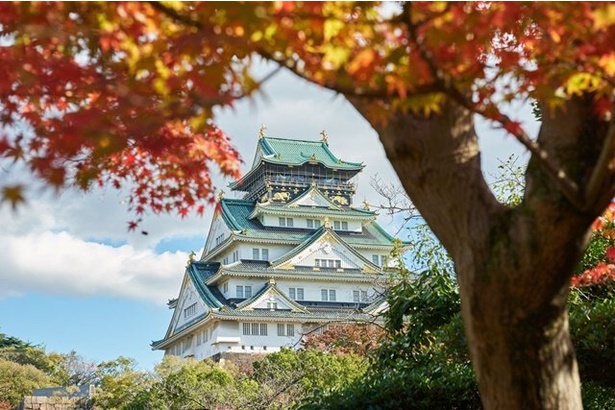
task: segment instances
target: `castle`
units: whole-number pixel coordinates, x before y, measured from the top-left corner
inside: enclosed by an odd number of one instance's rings
[[[330,323],[371,322],[386,306],[383,289],[389,255],[393,247],[393,238],[378,225],[376,212],[370,210],[367,203],[357,207],[353,203],[356,187],[353,178],[364,169],[364,164],[342,160],[330,151],[326,133],[318,142],[276,138],[269,136],[261,129],[252,166],[244,177],[230,185],[231,190],[244,193],[243,199],[219,198],[202,255],[198,261],[191,256],[187,264],[178,297],[168,302],[174,312],[164,338],[152,343],[152,348],[169,354],[198,359],[217,358],[226,353],[270,353],[283,347],[298,348],[304,335],[324,329]]]

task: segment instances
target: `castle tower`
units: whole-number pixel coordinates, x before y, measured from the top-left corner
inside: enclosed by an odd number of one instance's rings
[[[259,136],[252,166],[242,179],[231,184],[231,190],[243,193],[243,200],[221,197],[216,207],[202,255],[199,260],[188,260],[178,297],[168,303],[174,313],[164,338],[151,344],[153,349],[162,350],[167,354],[203,359],[229,353],[265,353],[277,351],[282,347],[298,348],[303,335],[334,322],[371,321],[385,306],[382,287],[388,256],[393,247],[393,238],[377,224],[375,212],[364,206],[353,207],[356,186],[353,179],[363,168],[363,164],[341,160],[329,150],[327,135],[323,132],[319,141],[306,141],[269,137],[263,127]]]

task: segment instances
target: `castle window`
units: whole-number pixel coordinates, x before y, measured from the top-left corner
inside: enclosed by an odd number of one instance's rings
[[[334,230],[340,230],[340,221],[334,221]]]
[[[337,259],[315,259],[315,267],[330,268],[341,268],[341,260]]]
[[[267,330],[267,324],[265,323],[244,323],[242,327],[243,332],[243,335],[263,336],[267,336],[268,331]]]
[[[321,226],[321,221],[317,219],[307,219],[307,227],[310,228],[317,228]]]
[[[296,288],[293,287],[289,288],[289,296],[291,299],[298,300],[303,300],[304,298],[304,289],[302,288]]]
[[[277,327],[277,335],[280,336],[294,336],[294,325],[292,324],[278,324]]]
[[[348,229],[348,222],[346,221],[342,221],[341,224],[341,229],[347,231]]]
[[[225,282],[223,286],[223,292],[226,293],[228,292],[228,282]]]
[[[252,297],[252,290],[251,285],[248,285],[244,286],[244,294],[245,298],[249,298]]]
[[[187,318],[195,314],[196,312],[197,303],[193,303],[193,304],[184,309],[184,318]]]
[[[268,253],[268,249],[265,248],[261,249],[257,248],[253,248],[253,260],[268,260],[269,256]]]
[[[321,289],[321,300],[324,301],[336,301],[336,291],[333,289]]]
[[[367,291],[361,290],[356,290],[354,291],[353,292],[353,301],[356,302],[367,302],[368,297],[367,295]]]
[[[244,297],[244,293],[243,286],[241,285],[237,285],[236,288],[236,297],[238,298],[242,298]]]

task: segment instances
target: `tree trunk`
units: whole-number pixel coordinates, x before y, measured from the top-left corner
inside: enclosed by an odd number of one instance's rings
[[[515,208],[500,204],[486,185],[480,168],[480,153],[471,113],[449,101],[443,106],[441,114],[425,118],[394,112],[386,121],[372,124],[379,134],[387,155],[415,206],[454,259],[460,291],[465,330],[484,407],[488,409],[581,409],[580,384],[575,356],[569,334],[566,304],[570,278],[586,244],[586,234],[592,221],[608,203],[603,200],[583,211],[577,210],[560,192],[557,183],[544,172],[539,159],[532,158],[526,173],[526,190],[523,202]],[[567,172],[581,186],[599,155],[605,133],[590,123],[591,139],[587,134],[590,104],[575,100],[556,116],[544,118],[538,141],[545,152],[561,164],[569,166]],[[358,100],[350,100],[369,119],[369,106]]]
[[[558,290],[551,288],[541,288],[538,279],[534,286],[528,286],[522,277],[528,275],[538,277],[559,275],[552,266],[562,264],[536,257],[529,257],[535,261],[534,267],[519,269],[518,260],[505,258],[501,255],[507,254],[507,240],[494,238],[491,245],[492,258],[482,267],[475,267],[470,271],[458,264],[458,276],[462,301],[462,310],[468,343],[484,406],[488,409],[581,409],[580,384],[575,356],[569,334],[566,301],[568,290],[567,284]],[[567,234],[555,228],[554,235]],[[474,282],[466,281],[473,276]],[[523,259],[528,254],[519,254]],[[567,269],[572,270],[574,264]]]

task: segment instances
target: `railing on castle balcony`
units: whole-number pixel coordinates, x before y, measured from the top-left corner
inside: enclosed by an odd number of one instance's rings
[[[319,179],[306,177],[307,176],[292,176],[277,174],[266,178],[267,182],[280,186],[293,187],[304,187],[315,181],[316,185],[321,188],[334,190],[355,191],[356,187],[355,183],[340,180],[336,178]]]

